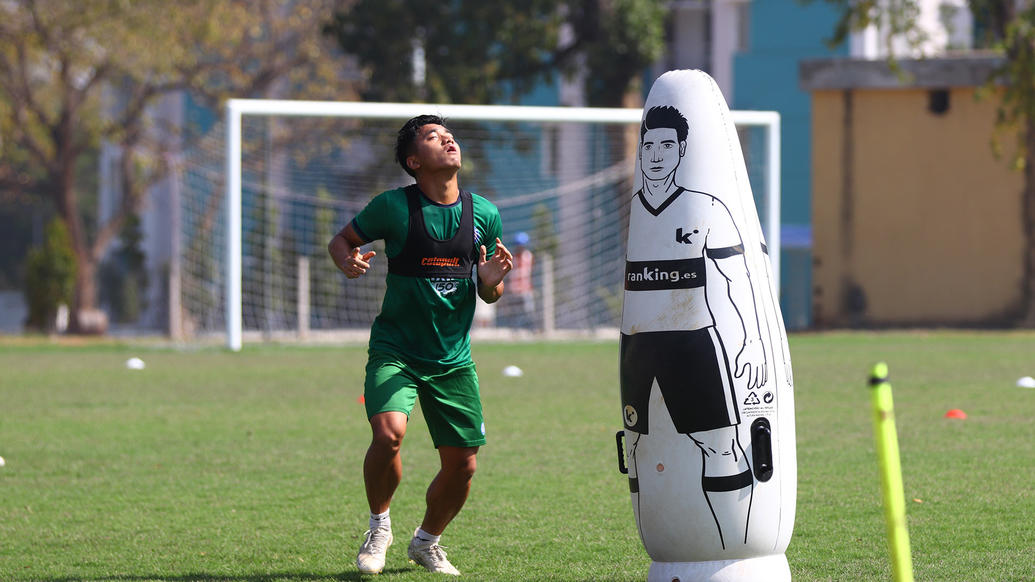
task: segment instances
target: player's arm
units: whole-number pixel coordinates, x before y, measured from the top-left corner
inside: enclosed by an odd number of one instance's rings
[[[480,246],[480,254],[477,271],[478,285],[478,295],[487,303],[494,303],[503,295],[504,289],[503,278],[513,267],[513,256],[497,236],[495,251],[491,257],[487,258],[487,252],[485,244]]]
[[[366,273],[370,266],[369,260],[377,254],[373,250],[364,254],[360,252],[360,247],[367,243],[357,233],[351,221],[332,238],[328,245],[328,251],[335,265],[350,279],[357,278]]]

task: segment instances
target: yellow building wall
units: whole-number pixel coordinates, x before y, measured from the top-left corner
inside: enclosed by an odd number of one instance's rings
[[[972,87],[949,90],[949,109],[939,116],[928,110],[929,96],[927,89],[883,89],[823,90],[813,92],[813,314],[817,327],[856,325],[970,325],[997,324],[1021,299],[1023,252],[1021,173],[1010,170],[1007,158],[995,158],[991,149],[996,99],[975,100]]]

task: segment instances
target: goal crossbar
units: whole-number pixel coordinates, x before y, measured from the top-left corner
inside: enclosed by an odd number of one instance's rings
[[[554,123],[639,124],[642,118],[642,108],[613,108],[395,103],[245,99],[230,99],[225,106],[226,133],[225,152],[227,230],[226,242],[225,283],[227,347],[234,352],[242,348],[242,165],[241,128],[243,116],[325,117],[346,117],[368,119],[410,119],[417,109],[432,112],[445,118],[460,120]],[[758,126],[767,128],[766,137],[769,162],[766,168],[765,179],[767,192],[766,225],[767,245],[775,251],[770,253],[776,285],[779,290],[780,262],[780,114],[774,111],[731,110],[731,117],[736,126]]]

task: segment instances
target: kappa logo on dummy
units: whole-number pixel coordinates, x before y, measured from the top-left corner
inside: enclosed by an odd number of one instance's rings
[[[681,227],[676,229],[675,238],[678,243],[690,245],[693,244],[692,236],[699,233],[699,229],[688,230],[685,234]]]
[[[626,405],[624,409],[624,414],[626,425],[630,426],[634,426],[636,424],[638,416],[636,411],[634,407],[630,405]]]

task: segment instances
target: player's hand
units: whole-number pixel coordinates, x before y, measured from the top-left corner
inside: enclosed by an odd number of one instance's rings
[[[760,340],[756,339],[746,341],[736,358],[736,377],[740,378],[747,374],[747,389],[756,389],[762,386],[767,380],[767,367],[765,359],[764,349]]]
[[[340,267],[348,279],[355,279],[366,273],[370,266],[369,260],[376,255],[376,251],[370,251],[362,255],[358,247],[352,249],[351,253]]]
[[[499,238],[496,238],[496,250],[493,257],[486,259],[487,251],[485,244],[480,246],[480,256],[478,264],[478,276],[482,284],[490,288],[494,288],[503,281],[504,276],[513,268],[513,256],[509,250],[505,247]]]

